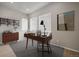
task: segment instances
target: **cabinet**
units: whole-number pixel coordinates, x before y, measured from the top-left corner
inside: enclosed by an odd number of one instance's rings
[[[5,44],[12,41],[17,41],[19,38],[19,33],[17,32],[15,33],[3,33],[2,36],[2,42]]]

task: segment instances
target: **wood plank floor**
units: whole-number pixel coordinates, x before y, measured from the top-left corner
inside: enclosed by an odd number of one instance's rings
[[[2,45],[4,46],[0,46],[0,57],[16,57],[16,56],[14,52],[10,46],[8,45]]]
[[[72,51],[67,49],[64,49],[64,57],[79,57],[79,52]]]

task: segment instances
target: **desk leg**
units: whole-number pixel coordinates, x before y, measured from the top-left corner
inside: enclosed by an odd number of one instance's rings
[[[44,56],[44,43],[42,41],[42,56]]]
[[[33,45],[33,38],[32,40],[32,47]]]
[[[26,49],[28,45],[28,37],[26,43]]]

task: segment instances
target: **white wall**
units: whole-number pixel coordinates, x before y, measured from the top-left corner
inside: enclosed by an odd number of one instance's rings
[[[30,14],[30,17],[34,17],[37,16],[50,12],[52,14],[51,17],[52,21],[51,19],[51,28],[53,36],[53,39],[51,40],[51,44],[54,44],[65,47],[72,49],[77,50],[79,51],[79,3],[68,3],[64,2],[66,3],[53,3],[38,10]],[[75,12],[75,17],[74,24],[75,28],[74,26],[75,30],[73,31],[57,31],[57,14],[64,12],[70,11],[74,10]]]
[[[8,7],[0,5],[0,17],[12,19],[16,20],[22,20],[22,18],[27,18],[27,15],[15,10],[11,9]],[[13,26],[1,25],[0,28],[0,41],[2,38],[2,32],[7,31],[5,30],[9,30],[14,31],[14,30]],[[24,39],[22,38],[23,34],[21,30],[21,21],[20,21],[20,25],[19,29],[16,30],[21,34],[19,34],[20,36],[19,35],[20,40]]]
[[[26,14],[24,14],[15,10],[11,9],[8,7],[4,6],[0,6],[0,17],[12,19],[17,20],[22,20],[22,18],[27,18]],[[0,27],[0,30],[5,30],[8,28],[9,30],[9,28],[12,29],[9,27],[5,26],[5,28],[4,29]],[[21,24],[20,23],[20,25],[21,25]],[[3,26],[2,25],[2,27],[3,27]],[[21,28],[21,27],[20,26],[20,28]],[[0,32],[1,32],[2,31],[0,31]]]

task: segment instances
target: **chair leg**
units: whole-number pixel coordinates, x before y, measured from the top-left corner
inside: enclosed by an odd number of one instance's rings
[[[40,42],[37,42],[37,51],[40,52],[38,51],[42,52],[42,56],[44,56],[44,52],[48,52],[46,53],[50,54],[48,53],[52,54],[52,51],[49,43],[48,41],[46,45],[45,45],[42,43],[41,42],[42,46],[41,44],[42,50],[42,51],[39,50],[39,46]],[[44,47],[48,48],[45,50]]]
[[[39,51],[39,40],[37,43],[37,51]]]
[[[48,54],[50,52],[49,47],[50,49],[48,42],[47,44]]]
[[[49,43],[47,43],[48,53],[51,52],[52,54],[52,51]]]
[[[52,54],[52,50],[50,44],[49,47],[50,51]]]
[[[38,46],[38,41],[37,44],[37,51],[39,51]]]
[[[33,45],[33,38],[32,40],[32,47]]]

